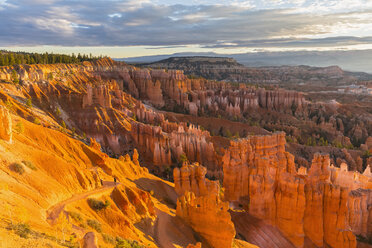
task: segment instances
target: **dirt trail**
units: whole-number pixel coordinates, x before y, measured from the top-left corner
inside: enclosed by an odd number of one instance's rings
[[[120,184],[109,181],[104,181],[102,187],[86,192],[79,194],[75,195],[68,199],[58,203],[47,210],[47,222],[53,226],[56,222],[60,214],[64,209],[66,205],[86,198],[92,195],[110,190]]]

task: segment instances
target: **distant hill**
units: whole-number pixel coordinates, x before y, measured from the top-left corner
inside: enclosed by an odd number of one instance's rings
[[[322,85],[327,84],[336,85],[353,83],[357,81],[372,80],[372,76],[366,73],[350,72],[344,71],[338,66],[315,67],[304,65],[299,65],[289,66],[285,65],[279,66],[253,67],[247,67],[237,62],[234,58],[228,57],[192,56],[187,56],[183,57],[173,57],[150,63],[139,63],[135,66],[144,67],[149,67],[155,69],[160,69],[183,70],[185,74],[198,77],[203,77],[207,79],[214,80],[234,82],[255,83],[294,84],[309,83]]]
[[[118,58],[115,60],[123,60],[129,63],[151,63],[157,61],[166,59],[170,57],[210,56],[211,57],[225,57],[234,58],[237,62],[246,66],[255,67],[265,66],[300,65],[304,65],[322,67],[337,65],[344,70],[359,72],[363,72],[372,73],[372,62],[370,58],[372,57],[372,50],[355,50],[353,51],[306,51],[284,52],[263,52],[239,54],[226,54],[204,53],[180,53],[161,55],[137,57],[133,58]]]

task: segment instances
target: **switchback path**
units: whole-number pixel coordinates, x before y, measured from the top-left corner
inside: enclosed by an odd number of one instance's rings
[[[56,224],[56,222],[59,216],[64,209],[66,205],[67,205],[80,200],[85,199],[90,196],[95,194],[100,193],[111,190],[112,188],[116,187],[119,183],[114,184],[116,183],[109,181],[104,181],[102,187],[86,192],[79,194],[75,195],[68,199],[60,202],[51,207],[47,210],[47,222],[52,225]]]

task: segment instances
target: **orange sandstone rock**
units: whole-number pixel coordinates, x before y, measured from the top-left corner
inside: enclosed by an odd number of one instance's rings
[[[2,139],[6,141],[11,143],[12,141],[12,124],[11,117],[9,112],[5,107],[0,105],[0,139]]]
[[[175,184],[175,189],[178,195],[182,195],[186,192],[194,192],[195,196],[218,195],[219,191],[219,186],[217,181],[211,181],[205,178],[206,172],[207,174],[207,169],[197,163],[189,164],[185,163],[181,168],[175,168],[173,171],[173,176]]]
[[[231,247],[235,233],[235,229],[233,224],[231,221],[231,217],[228,211],[229,207],[227,202],[222,202],[217,195],[215,195],[196,197],[194,193],[187,192],[177,200],[177,205],[176,214],[190,224],[193,229],[202,236],[211,247],[218,248],[224,248]]]
[[[251,215],[265,220],[278,227],[285,236],[297,247],[304,247],[306,236],[317,246],[321,247],[326,244],[331,247],[356,247],[356,241],[355,234],[367,237],[371,232],[368,222],[371,218],[370,214],[371,198],[371,176],[369,172],[362,174],[353,171],[349,171],[346,164],[337,169],[330,165],[330,159],[328,155],[315,154],[310,169],[301,168],[297,173],[294,164],[293,156],[285,151],[285,142],[283,134],[275,134],[270,136],[255,136],[233,142],[225,152],[223,159],[224,175],[225,199],[241,203]]]
[[[189,248],[201,248],[202,246],[200,242],[199,242],[195,245],[190,244],[186,247]]]
[[[101,149],[101,146],[94,138],[90,138],[90,147],[98,151],[102,150]]]

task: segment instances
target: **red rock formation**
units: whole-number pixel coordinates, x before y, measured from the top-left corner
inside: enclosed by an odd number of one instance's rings
[[[108,89],[107,86],[103,86],[103,85],[93,89],[91,85],[87,85],[87,94],[83,97],[83,101],[82,106],[84,108],[89,107],[93,105],[98,105],[104,108],[110,108],[112,107],[111,102],[111,97]]]
[[[239,201],[248,211],[252,215],[265,220],[278,227],[287,238],[297,247],[304,247],[304,236],[309,238],[314,244],[320,247],[326,244],[331,247],[356,247],[356,241],[355,234],[365,236],[372,235],[367,223],[370,218],[371,194],[371,178],[367,171],[364,176],[356,172],[348,171],[346,163],[339,168],[331,167],[329,156],[316,154],[308,172],[302,168],[297,174],[294,168],[293,156],[285,152],[285,139],[280,133],[271,136],[250,138],[236,142],[232,142],[223,159],[224,167],[224,176],[225,198],[232,201]]]
[[[96,140],[91,138],[90,141],[90,147],[98,151],[99,151],[101,150],[101,146]]]
[[[235,233],[235,229],[233,224],[231,221],[231,217],[228,211],[229,207],[227,202],[223,202],[220,200],[218,195],[212,195],[197,197],[195,197],[194,193],[187,192],[185,195],[178,198],[176,214],[187,222],[195,231],[201,235],[211,247],[218,248],[224,248],[231,247]]]
[[[347,208],[348,190],[338,186],[334,186],[330,184],[325,184],[324,193],[323,213],[324,239],[325,243],[326,243],[332,247],[356,247],[356,238],[353,234],[347,220],[348,206]]]
[[[305,192],[304,188],[305,184],[303,179],[294,177],[290,175],[287,175],[287,178],[281,178],[278,184],[277,188],[275,192],[275,200],[276,210],[275,223],[278,227],[289,240],[297,247],[303,247],[304,243],[304,225],[303,221],[304,217],[306,203]]]
[[[225,194],[226,200],[233,201],[239,200],[240,197],[247,196],[257,188],[263,196],[256,199],[260,201],[264,199],[265,191],[269,189],[274,182],[277,172],[287,172],[292,174],[295,173],[294,158],[292,155],[285,151],[285,133],[276,133],[270,136],[253,136],[237,141],[231,141],[230,147],[227,149],[223,158],[224,180]]]
[[[155,216],[155,208],[150,195],[148,192],[140,190],[134,187],[134,189],[120,185],[113,190],[111,196],[115,203],[124,214],[133,221],[139,221],[146,218],[151,218]]]
[[[202,246],[200,242],[199,242],[195,245],[190,244],[186,247],[189,248],[201,248]]]
[[[175,189],[178,195],[180,196],[187,192],[193,192],[197,198],[199,196],[204,196],[212,194],[213,195],[218,195],[219,191],[219,186],[217,181],[211,181],[205,178],[206,172],[207,174],[207,169],[197,163],[189,164],[185,163],[181,168],[175,168],[173,171],[173,176],[175,185]]]
[[[12,141],[12,123],[9,111],[4,107],[0,105],[0,139],[2,139],[6,141],[11,143]]]

